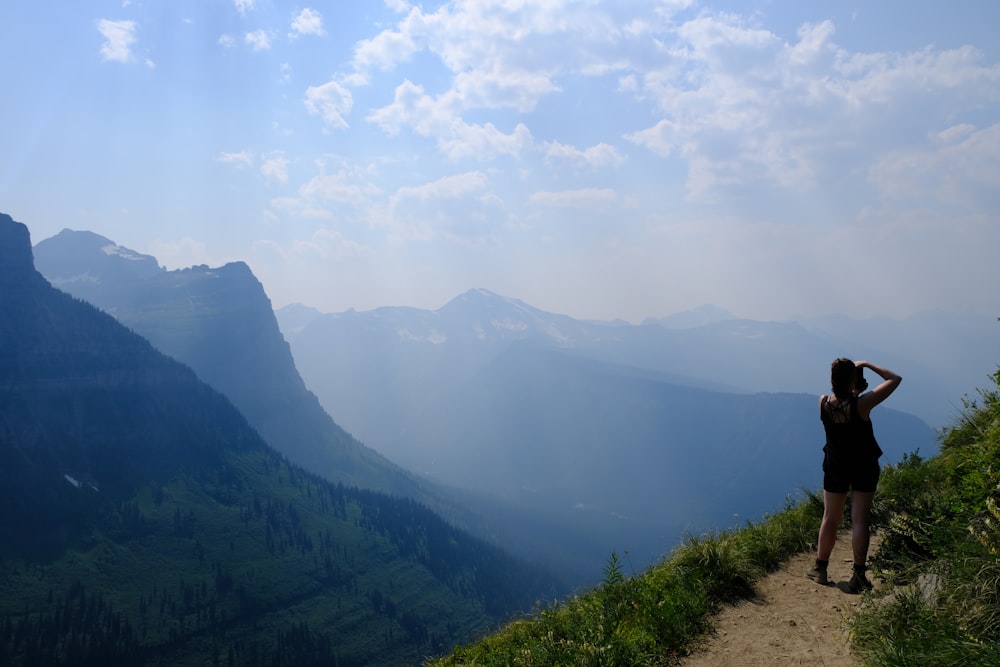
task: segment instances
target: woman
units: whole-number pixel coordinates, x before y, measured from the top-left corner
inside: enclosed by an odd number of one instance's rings
[[[821,584],[828,584],[827,566],[842,518],[849,489],[853,491],[851,519],[852,525],[853,573],[847,589],[853,593],[871,589],[872,585],[865,575],[869,543],[869,517],[880,471],[878,460],[882,453],[875,439],[870,416],[871,410],[887,398],[900,385],[901,377],[888,369],[865,361],[854,362],[840,357],[831,366],[832,396],[820,396],[820,414],[826,436],[824,463],[824,513],[819,533],[816,563],[806,575]],[[864,387],[863,368],[871,369],[884,380],[870,392],[862,394]]]

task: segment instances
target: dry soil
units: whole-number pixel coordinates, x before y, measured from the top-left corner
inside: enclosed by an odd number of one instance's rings
[[[804,576],[814,560],[814,553],[804,553],[793,557],[777,571],[758,582],[756,599],[725,607],[714,618],[714,630],[692,654],[680,662],[681,667],[743,667],[809,665],[815,667],[858,667],[862,662],[851,653],[845,621],[860,604],[863,597],[846,592],[852,564],[849,534],[840,534],[828,566],[831,585],[820,585]],[[878,537],[873,535],[870,553],[874,553]]]

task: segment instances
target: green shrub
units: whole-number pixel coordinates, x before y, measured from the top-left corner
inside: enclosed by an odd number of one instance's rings
[[[744,529],[689,538],[666,560],[631,578],[624,575],[617,554],[612,553],[605,568],[601,587],[536,612],[528,618],[517,620],[475,644],[455,648],[450,655],[431,663],[437,665],[525,666],[536,665],[610,666],[614,665],[653,666],[674,664],[710,626],[710,615],[721,603],[754,595],[754,583],[767,571],[775,568],[791,554],[803,550],[815,537],[822,508],[807,498],[802,504],[789,503],[784,511],[757,524],[749,523]]]
[[[1000,481],[1000,395],[996,390],[980,392],[980,400],[968,402],[956,425],[942,434],[941,454],[926,461],[916,456],[907,457],[883,476],[876,504],[876,515],[884,537],[872,560],[873,570],[886,584],[850,622],[855,647],[869,665],[904,666],[1000,665]],[[1000,372],[993,378],[1000,383]]]

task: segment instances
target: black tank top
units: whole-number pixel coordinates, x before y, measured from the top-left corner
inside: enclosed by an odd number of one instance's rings
[[[872,421],[861,418],[858,414],[857,397],[853,395],[847,403],[840,402],[835,406],[830,405],[825,396],[820,412],[826,436],[826,443],[824,450],[832,459],[837,461],[869,456],[880,457],[883,453],[875,438]]]

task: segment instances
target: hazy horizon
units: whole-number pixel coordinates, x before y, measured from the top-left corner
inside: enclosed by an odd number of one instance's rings
[[[499,294],[482,287],[471,287],[447,298],[440,304],[422,307],[404,303],[386,303],[364,308],[357,308],[350,306],[341,310],[325,310],[311,304],[295,301],[278,306],[270,299],[275,312],[291,307],[300,307],[316,311],[322,315],[334,315],[351,312],[365,313],[387,308],[411,308],[416,310],[433,312],[442,308],[455,299],[469,292],[485,290],[501,298],[522,303],[527,306],[558,316],[564,315],[582,321],[605,322],[625,322],[629,324],[639,324],[647,320],[662,320],[680,317],[691,316],[697,321],[701,315],[713,320],[720,319],[755,319],[728,310],[712,303],[699,304],[680,311],[650,314],[631,321],[620,318],[580,318],[558,310],[546,310],[514,294]],[[951,305],[947,307],[933,307],[911,313],[910,317],[938,313],[948,313],[967,312],[977,316],[994,317],[993,313],[970,306],[963,307]],[[838,312],[830,312],[809,316],[803,316],[792,314],[787,317],[761,321],[788,322],[835,317],[851,318],[851,316]],[[185,270],[207,265],[194,265],[170,268],[161,263],[160,268],[167,271]],[[856,318],[862,321],[881,318],[900,319],[883,314],[868,317]],[[117,247],[147,255],[135,249],[116,244]],[[32,238],[32,247],[47,239],[36,239]],[[68,230],[75,232],[91,232],[91,230]],[[217,269],[224,264],[208,266]]]
[[[396,306],[435,310],[466,290],[481,288],[577,319],[643,321],[713,304],[745,319],[785,320],[834,314],[902,318],[925,311],[961,309],[1000,314],[1000,296],[984,277],[993,274],[1000,233],[1000,46],[993,35],[1000,6],[984,0],[952,7],[927,1],[831,6],[779,1],[530,3],[442,2],[416,5],[403,0],[339,7],[245,0],[205,3],[183,0],[162,6],[126,0],[112,5],[17,3],[0,7],[0,53],[11,66],[0,77],[8,97],[0,111],[0,209],[29,227],[35,244],[67,228],[95,232],[172,268],[246,261],[277,308],[298,302],[328,313]]]

